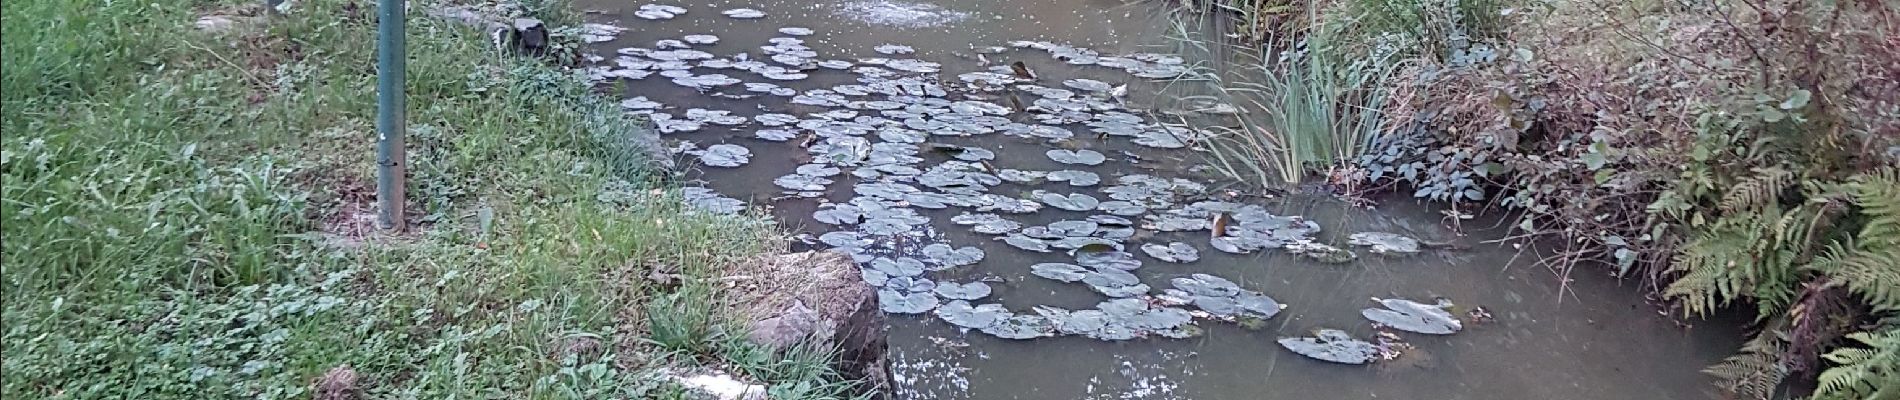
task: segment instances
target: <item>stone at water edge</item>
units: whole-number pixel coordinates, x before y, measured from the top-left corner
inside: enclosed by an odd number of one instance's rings
[[[727,269],[719,280],[733,283],[733,287],[721,292],[737,317],[747,322],[748,338],[756,340],[798,332],[816,332],[820,346],[834,346],[840,349],[838,360],[847,378],[882,379],[885,375],[883,361],[885,351],[884,314],[878,310],[873,288],[862,281],[856,264],[847,255],[832,251],[810,251],[801,253],[762,255]],[[799,308],[809,309],[811,318],[784,316],[799,312]],[[765,340],[756,343],[770,347],[784,342]],[[813,322],[811,330],[805,331],[803,322]],[[786,333],[776,331],[791,328],[799,328]]]

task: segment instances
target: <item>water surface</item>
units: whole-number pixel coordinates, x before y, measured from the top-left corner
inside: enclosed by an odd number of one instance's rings
[[[1565,284],[1510,246],[1481,243],[1502,234],[1467,220],[1469,249],[1444,249],[1393,257],[1365,254],[1350,264],[1323,264],[1274,250],[1248,255],[1223,254],[1207,246],[1207,231],[1156,234],[1144,240],[1193,243],[1203,257],[1199,262],[1172,265],[1145,257],[1137,275],[1159,292],[1171,278],[1199,272],[1225,277],[1290,306],[1257,330],[1212,320],[1198,323],[1205,334],[1191,339],[1146,338],[1112,343],[1076,336],[1011,341],[957,329],[930,315],[893,316],[889,332],[897,397],[920,399],[1710,399],[1708,379],[1697,371],[1736,348],[1735,332],[1715,322],[1688,329],[1656,313],[1632,284],[1585,272]],[[1154,2],[1135,4],[1106,0],[984,0],[928,2],[751,0],[667,3],[689,11],[669,20],[645,20],[634,15],[646,2],[581,0],[591,21],[630,29],[592,49],[611,59],[621,47],[653,48],[655,41],[697,34],[718,35],[719,43],[691,47],[723,57],[745,52],[754,60],[782,26],[813,29],[803,40],[821,59],[914,58],[943,64],[941,77],[950,87],[958,74],[1019,61],[1036,71],[1043,86],[1060,87],[1063,79],[1089,78],[1129,87],[1125,101],[1132,110],[1169,102],[1158,95],[1170,86],[1103,67],[1067,65],[1038,50],[1015,50],[990,55],[977,49],[1022,40],[1064,43],[1112,54],[1174,50],[1171,27]],[[1105,184],[1084,189],[1053,182],[1034,187],[1005,183],[990,191],[1014,196],[1033,189],[1094,194],[1124,174],[1183,176],[1220,187],[1193,168],[1199,156],[1184,150],[1156,150],[1130,144],[1125,138],[1103,138],[1077,128],[1078,139],[1059,144],[995,135],[929,138],[930,142],[980,147],[996,152],[995,167],[1029,170],[1081,169],[1101,174]],[[1338,365],[1305,358],[1278,347],[1274,339],[1332,327],[1365,339],[1375,332],[1358,310],[1372,306],[1371,297],[1429,300],[1441,296],[1465,308],[1482,305],[1497,318],[1449,336],[1399,334],[1415,348],[1396,360],[1366,366]],[[788,196],[771,182],[811,159],[797,143],[753,139],[757,124],[734,128],[708,126],[696,132],[668,134],[666,140],[743,145],[753,153],[749,164],[738,168],[698,168],[690,174],[722,194],[770,208],[785,224],[813,234],[839,229],[811,219],[821,201],[849,201],[853,179],[841,175],[821,199]],[[1029,275],[1029,264],[1074,261],[1067,254],[1023,252],[947,221],[962,211],[954,208],[922,211],[942,242],[982,248],[988,256],[982,263],[929,274],[938,281],[992,280],[995,293],[982,302],[998,302],[1019,313],[1039,304],[1085,309],[1107,298],[1084,287]],[[1383,200],[1375,210],[1353,207],[1325,197],[1247,198],[1281,215],[1298,215],[1321,224],[1320,242],[1339,244],[1352,232],[1387,231],[1440,241],[1457,237],[1434,207],[1395,197]],[[656,75],[614,83],[628,96],[642,96],[672,106],[671,115],[696,106],[750,116],[771,112],[803,116],[831,109],[790,103],[784,97],[718,98],[707,93],[744,93],[738,88],[695,91]],[[1102,166],[1079,168],[1055,163],[1042,153],[1054,147],[1094,149],[1110,156]],[[818,69],[802,82],[775,82],[802,90],[852,83],[850,72]],[[1035,215],[1011,216],[1029,225],[1092,215],[1046,208]],[[763,19],[733,19],[719,11],[744,7],[765,12]],[[872,50],[885,43],[912,46],[915,54],[887,56]],[[722,73],[750,82],[767,82],[749,73],[694,68],[695,74]],[[1164,122],[1183,122],[1172,114],[1143,114]],[[924,154],[924,166],[947,160],[942,154]]]

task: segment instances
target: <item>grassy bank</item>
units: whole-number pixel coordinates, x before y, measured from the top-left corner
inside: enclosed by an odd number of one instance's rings
[[[1571,273],[1604,271],[1649,285],[1682,318],[1734,311],[1759,315],[1751,342],[1733,358],[1709,369],[1732,398],[1800,397],[1851,399],[1900,397],[1900,179],[1900,48],[1900,6],[1885,1],[1760,1],[1672,2],[1351,0],[1298,2],[1234,0],[1217,12],[1252,30],[1235,36],[1257,38],[1243,50],[1263,54],[1259,67],[1219,72],[1244,122],[1209,145],[1216,166],[1242,181],[1278,189],[1317,179],[1347,192],[1393,189],[1452,204],[1455,210],[1508,213],[1517,244],[1541,249],[1561,285]]]
[[[733,262],[782,246],[767,219],[706,215],[685,208],[627,145],[639,128],[572,75],[537,62],[497,54],[486,34],[423,16],[430,3],[411,3],[408,76],[412,233],[396,236],[375,234],[373,224],[374,3],[339,0],[299,1],[289,14],[266,18],[248,2],[28,0],[4,4],[2,156],[5,343],[3,396],[7,398],[348,398],[328,395],[422,398],[674,398],[682,392],[652,373],[657,368],[719,364],[773,384],[774,398],[836,398],[847,394],[816,349],[775,355],[744,343],[714,311],[718,290],[694,280]],[[232,15],[229,29],[206,31],[193,26],[204,15]],[[653,271],[686,276],[685,284],[648,282]],[[530,10],[559,19],[559,8]]]

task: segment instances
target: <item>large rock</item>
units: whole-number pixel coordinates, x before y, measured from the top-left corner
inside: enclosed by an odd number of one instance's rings
[[[855,264],[846,255],[827,251],[808,252],[762,256],[729,271],[724,279],[731,283],[726,296],[737,315],[748,321],[748,337],[757,344],[778,349],[809,339],[820,341],[822,346],[834,346],[840,350],[838,368],[848,378],[869,378],[874,387],[881,387],[887,376],[883,361],[886,346],[883,315],[876,307],[875,289],[861,281]]]

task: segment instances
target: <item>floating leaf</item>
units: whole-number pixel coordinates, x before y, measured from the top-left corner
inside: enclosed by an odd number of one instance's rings
[[[1395,329],[1417,333],[1444,335],[1454,333],[1462,329],[1462,322],[1445,309],[1451,304],[1442,302],[1436,306],[1403,299],[1383,299],[1373,298],[1387,309],[1372,308],[1362,309],[1362,316],[1379,324]]]
[[[858,223],[863,216],[857,207],[848,205],[833,205],[833,207],[817,211],[813,215],[814,219],[824,223],[835,225],[845,225]]]
[[[996,235],[1010,232],[1020,228],[1021,224],[994,214],[965,214],[953,217],[951,221],[956,224],[973,226],[973,230],[979,233]]]
[[[1348,243],[1352,245],[1363,246],[1369,246],[1372,253],[1414,253],[1420,251],[1420,243],[1415,239],[1393,233],[1381,232],[1361,232],[1350,235]]]
[[[1031,273],[1037,276],[1064,282],[1077,282],[1083,280],[1089,271],[1083,267],[1071,264],[1059,263],[1040,263],[1031,266]]]
[[[874,47],[875,52],[889,55],[906,54],[910,54],[915,52],[914,48],[908,46],[893,44],[885,44]]]
[[[1018,234],[1011,234],[1000,238],[1007,244],[1027,251],[1042,252],[1050,252],[1050,245],[1046,240],[1032,238]]]
[[[990,286],[982,282],[973,282],[965,284],[947,282],[938,284],[935,289],[935,293],[945,298],[956,300],[975,300],[983,298],[991,294],[992,290]]]
[[[720,37],[713,35],[697,34],[695,35],[686,35],[681,38],[685,41],[683,42],[694,44],[714,44],[720,42]]]
[[[925,264],[918,260],[910,258],[902,258],[894,259],[881,257],[873,260],[869,265],[869,268],[883,272],[893,277],[914,277],[922,275],[925,271]]]
[[[767,15],[763,12],[758,10],[746,8],[740,8],[736,9],[731,9],[722,11],[722,14],[728,17],[738,19],[751,19],[762,18]]]
[[[806,36],[815,33],[812,29],[800,27],[784,27],[777,30],[779,33],[792,36]]]
[[[1047,179],[1051,181],[1060,182],[1066,182],[1073,186],[1084,187],[1098,185],[1101,181],[1099,175],[1093,172],[1070,170],[1063,170],[1059,171],[1054,171],[1047,174]]]
[[[778,177],[774,180],[774,184],[784,189],[795,191],[821,191],[825,190],[826,186],[834,182],[830,179],[802,174],[791,174]]]
[[[1102,164],[1106,159],[1105,155],[1096,151],[1083,149],[1079,150],[1053,149],[1045,152],[1046,156],[1055,161],[1066,164],[1090,165],[1090,166]]]
[[[935,311],[936,315],[951,324],[960,327],[972,329],[986,329],[998,324],[1011,317],[1011,313],[1000,304],[985,304],[973,306],[964,300],[954,300],[944,304]]]
[[[1094,92],[1106,92],[1113,88],[1109,83],[1088,79],[1079,79],[1070,79],[1063,82],[1064,85],[1075,89]]]
[[[955,267],[975,264],[984,258],[985,254],[981,249],[974,247],[953,248],[949,244],[936,243],[925,246],[921,251],[924,257],[948,267]]]
[[[920,314],[936,308],[940,300],[933,294],[929,292],[923,292],[903,293],[887,289],[878,290],[878,300],[880,307],[884,312],[896,314]]]
[[[1242,290],[1238,285],[1226,279],[1211,275],[1195,273],[1187,277],[1174,278],[1170,281],[1174,287],[1193,295],[1217,297],[1231,297],[1239,294]]]
[[[1099,201],[1092,197],[1085,194],[1077,193],[1067,195],[1052,193],[1042,193],[1037,195],[1037,200],[1054,207],[1071,211],[1091,211],[1096,209],[1100,205]]]
[[[1001,321],[990,327],[979,329],[983,332],[1000,338],[1021,340],[1051,336],[1055,329],[1053,325],[1047,318],[1037,315],[1017,315]]]
[[[1365,364],[1377,358],[1379,351],[1378,346],[1365,341],[1354,339],[1344,331],[1332,329],[1322,329],[1314,332],[1314,337],[1290,337],[1278,339],[1278,343],[1285,348],[1303,356],[1325,361],[1348,364]]]
[[[1198,250],[1186,243],[1178,242],[1172,242],[1165,245],[1157,243],[1150,243],[1140,246],[1144,253],[1156,259],[1167,262],[1184,263],[1193,262],[1198,260]]]
[[[1100,270],[1121,270],[1125,271],[1139,269],[1142,263],[1131,254],[1123,251],[1093,251],[1091,252],[1079,252],[1076,256],[1076,264]]]

